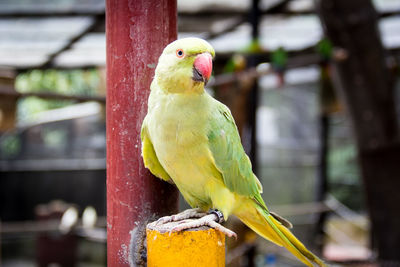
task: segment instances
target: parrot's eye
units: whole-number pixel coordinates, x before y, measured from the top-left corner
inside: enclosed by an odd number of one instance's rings
[[[183,58],[184,57],[184,53],[182,49],[178,49],[177,51],[176,49],[176,56],[179,58]]]

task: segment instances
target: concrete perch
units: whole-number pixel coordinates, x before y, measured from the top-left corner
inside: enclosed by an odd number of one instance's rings
[[[162,267],[185,266],[194,266],[221,267],[225,266],[225,235],[219,231],[208,227],[202,227],[190,229],[179,232],[170,232],[173,227],[179,224],[179,222],[170,222],[156,226],[154,222],[147,225],[146,231],[147,239],[147,267]]]

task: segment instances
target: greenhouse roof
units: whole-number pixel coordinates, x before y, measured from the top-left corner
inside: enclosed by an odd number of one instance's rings
[[[86,0],[82,1],[74,0],[57,1],[45,0],[1,0],[0,5],[0,67],[22,69],[54,67],[65,68],[99,66],[105,66],[104,0]],[[197,1],[191,0],[180,0],[178,4],[178,23],[179,37],[194,36],[202,37],[210,41],[218,53],[230,53],[241,50],[249,44],[251,39],[251,25],[245,20],[252,1],[210,0]],[[308,48],[316,44],[322,36],[322,29],[317,17],[313,12],[313,0],[263,0],[260,4],[262,14],[260,26],[260,42],[263,49],[269,51],[282,47],[288,50],[300,50]],[[388,48],[400,48],[400,0],[375,0],[375,5],[381,17],[379,24],[384,45]]]

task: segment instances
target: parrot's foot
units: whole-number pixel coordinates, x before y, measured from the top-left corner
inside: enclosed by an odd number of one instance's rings
[[[177,232],[185,230],[199,227],[204,226],[208,226],[215,229],[220,231],[229,237],[233,237],[237,238],[236,233],[226,228],[219,223],[224,223],[224,217],[221,211],[215,210],[210,210],[207,214],[197,207],[193,209],[189,209],[175,215],[163,217],[152,223],[154,227],[155,226],[161,226],[165,225],[169,229],[166,231],[173,232]],[[170,222],[175,224],[170,228],[172,226],[167,226]]]
[[[170,222],[174,222],[181,221],[192,218],[200,218],[208,214],[201,211],[201,209],[197,208],[196,208],[192,209],[188,209],[180,213],[170,216],[166,216],[162,217],[155,222],[155,226],[164,224]]]
[[[188,219],[180,221],[179,223],[170,230],[170,232],[176,232],[188,229],[195,228],[203,226],[208,226],[217,230],[218,230],[223,233],[229,237],[235,237],[236,240],[238,238],[237,237],[236,233],[228,229],[220,224],[221,220],[220,216],[217,215],[216,212],[212,211],[211,213],[202,217],[198,219]]]

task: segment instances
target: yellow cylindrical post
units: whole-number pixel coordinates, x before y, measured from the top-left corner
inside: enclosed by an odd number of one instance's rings
[[[161,226],[155,226],[154,223],[148,225],[146,230],[147,238],[147,267],[159,267],[188,266],[221,267],[225,266],[225,235],[217,230],[207,227],[201,227],[178,232],[168,232],[177,223],[168,223]]]

